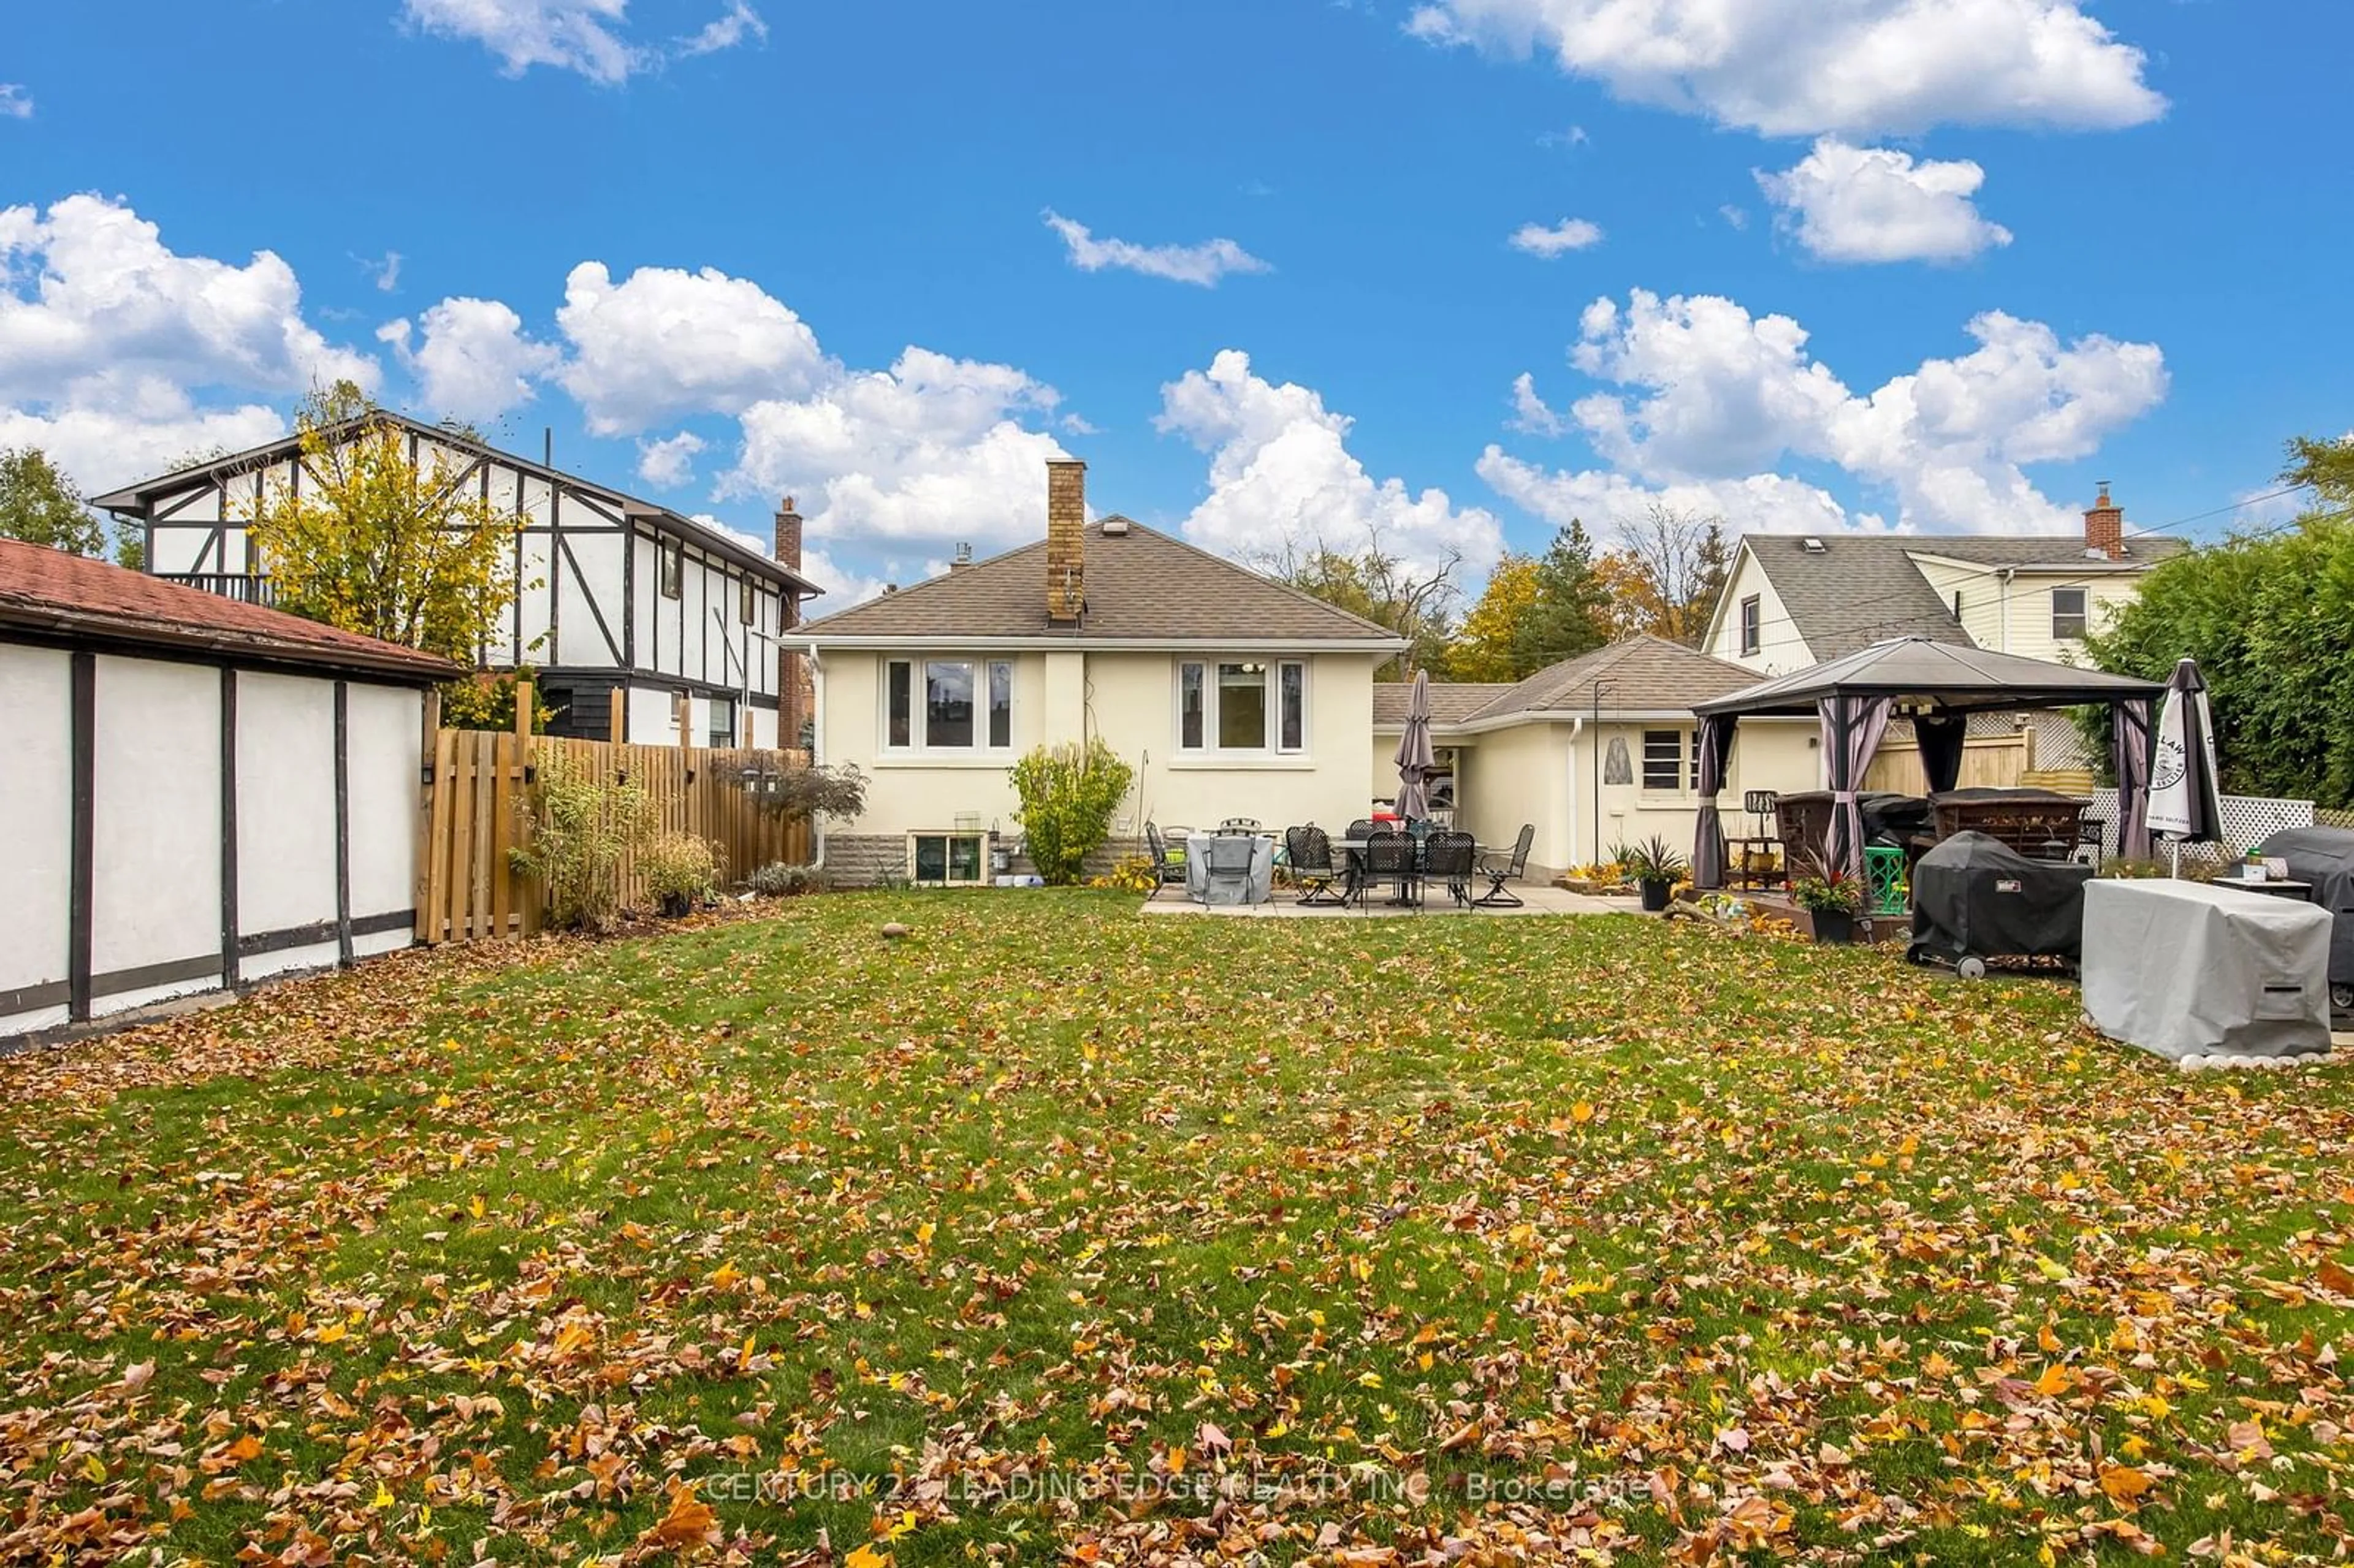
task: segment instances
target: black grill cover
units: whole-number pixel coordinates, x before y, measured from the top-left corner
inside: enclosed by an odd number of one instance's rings
[[[1982,958],[2049,956],[2075,959],[2082,955],[2084,887],[2093,874],[2089,865],[2030,859],[1987,834],[1963,832],[1936,845],[1914,865],[1912,956],[1935,955],[1952,962],[1968,954]]]
[[[2335,986],[2354,985],[2354,830],[2315,827],[2277,832],[2258,846],[2257,853],[2287,860],[2290,878],[2313,885],[2312,901],[2331,912],[2335,920],[2327,980]]]
[[[1866,842],[1901,846],[1915,835],[1929,831],[1934,808],[1927,799],[1884,792],[1869,792],[1859,796]]]

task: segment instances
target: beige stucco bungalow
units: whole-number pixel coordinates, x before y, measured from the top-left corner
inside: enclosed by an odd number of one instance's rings
[[[1483,844],[1508,845],[1524,824],[1532,825],[1532,875],[1606,860],[1613,846],[1658,835],[1688,855],[1697,822],[1697,725],[1691,705],[1755,684],[1755,672],[1656,637],[1639,635],[1543,670],[1515,684],[1432,684],[1433,739],[1441,761],[1437,793]],[[1743,726],[1721,804],[1729,834],[1738,829],[1740,796],[1745,790],[1796,791],[1820,788],[1819,726],[1809,721],[1763,721]],[[1373,793],[1391,795],[1398,783],[1392,759],[1410,700],[1410,686],[1384,682],[1374,689]]]
[[[895,878],[947,885],[988,880],[997,851],[1013,849],[1020,832],[1008,768],[1034,747],[1100,737],[1137,769],[1137,784],[1114,825],[1115,841],[1132,845],[1148,821],[1204,826],[1243,816],[1275,829],[1305,822],[1341,826],[1366,812],[1373,746],[1373,670],[1406,645],[1387,630],[1118,514],[1087,521],[1083,463],[1050,463],[1046,538],[809,623],[801,636],[813,660],[818,759],[859,767],[871,782],[863,816],[827,826],[823,855],[834,881],[853,885]]]

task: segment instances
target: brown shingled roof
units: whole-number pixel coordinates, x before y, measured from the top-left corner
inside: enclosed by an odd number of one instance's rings
[[[1151,528],[1128,522],[1127,532],[1108,536],[1100,521],[1087,527],[1084,545],[1086,614],[1077,630],[1049,626],[1046,615],[1044,541],[1036,542],[810,622],[797,633],[824,645],[829,640],[879,638],[951,641],[1055,637],[1077,641],[1222,642],[1316,641],[1378,642],[1394,649],[1406,644],[1386,629]]]
[[[45,634],[207,652],[249,662],[374,674],[418,684],[443,682],[464,673],[461,667],[433,655],[166,581],[107,563],[14,540],[0,540],[0,627]]]
[[[1433,722],[1441,727],[1592,713],[1596,682],[1602,685],[1601,713],[1682,713],[1694,705],[1756,684],[1758,673],[1655,636],[1639,634],[1542,670],[1515,684],[1435,683],[1430,687]],[[1377,726],[1402,724],[1408,687],[1385,683],[1375,687],[1374,721]]]

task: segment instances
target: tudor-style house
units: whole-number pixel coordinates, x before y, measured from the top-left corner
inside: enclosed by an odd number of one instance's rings
[[[519,590],[503,633],[477,652],[482,668],[535,667],[555,734],[669,746],[685,738],[697,746],[797,746],[807,717],[799,656],[786,645],[818,588],[801,573],[801,520],[789,497],[776,516],[772,555],[663,506],[499,450],[458,432],[380,411],[366,417],[398,428],[420,472],[440,472],[520,520],[513,562]],[[163,578],[265,605],[273,598],[266,562],[257,559],[246,532],[259,499],[300,491],[307,478],[297,436],[290,437],[95,497],[92,503],[143,529],[145,569]]]
[[[1387,630],[1118,514],[1087,522],[1083,462],[1049,463],[1046,538],[813,621],[802,630],[814,657],[819,759],[858,767],[871,780],[864,815],[826,830],[825,862],[838,884],[903,878],[924,884],[981,883],[1021,835],[1008,768],[1033,747],[1100,737],[1137,769],[1137,784],[1114,825],[1115,841],[1132,843],[1148,820],[1207,827],[1245,816],[1274,831],[1311,821],[1337,831],[1368,811],[1373,760],[1373,672],[1406,645]]]

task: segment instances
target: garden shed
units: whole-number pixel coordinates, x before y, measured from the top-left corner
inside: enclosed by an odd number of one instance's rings
[[[17,1035],[294,969],[337,965],[410,944],[427,689],[461,673],[439,658],[58,551],[0,539],[0,715],[10,755],[0,773],[0,817],[11,840],[0,882],[0,1037]]]

